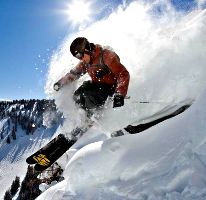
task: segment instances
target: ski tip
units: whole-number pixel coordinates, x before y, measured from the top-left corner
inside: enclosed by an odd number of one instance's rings
[[[36,161],[32,159],[34,158],[30,158],[30,157],[26,159],[26,163],[30,165],[36,164]]]

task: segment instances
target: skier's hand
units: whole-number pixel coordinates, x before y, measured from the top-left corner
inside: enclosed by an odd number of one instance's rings
[[[53,85],[53,89],[56,91],[59,91],[61,89],[62,85],[60,82],[58,82]]]
[[[124,97],[120,94],[116,94],[114,95],[113,104],[113,108],[118,107],[120,107],[124,105]]]

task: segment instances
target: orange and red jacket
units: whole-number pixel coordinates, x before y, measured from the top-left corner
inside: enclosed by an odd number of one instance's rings
[[[73,69],[68,73],[61,79],[58,81],[63,85],[64,85],[78,79],[78,78],[86,73],[88,73],[94,83],[103,83],[115,88],[115,93],[118,93],[125,97],[128,89],[130,76],[129,73],[125,67],[120,63],[120,59],[116,53],[112,51],[107,49],[101,49],[103,48],[99,45],[95,45],[95,50],[92,52],[90,62],[91,63],[87,64],[83,62],[79,62],[75,68]],[[103,75],[101,75],[102,70],[107,72],[103,72]],[[103,62],[104,63],[100,63],[102,58]]]

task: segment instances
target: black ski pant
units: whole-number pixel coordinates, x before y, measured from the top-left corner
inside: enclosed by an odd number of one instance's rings
[[[112,96],[114,93],[115,87],[113,86],[101,83],[95,83],[91,81],[86,81],[74,92],[74,96],[73,97],[75,102],[82,108],[86,110],[88,110],[102,107],[104,104],[108,96]]]

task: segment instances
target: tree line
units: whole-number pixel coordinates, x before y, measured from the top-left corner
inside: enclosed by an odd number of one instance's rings
[[[0,120],[6,120],[3,125],[3,126],[0,130],[0,138],[3,139],[7,136],[6,141],[8,144],[11,143],[11,139],[16,140],[16,136],[17,128],[20,127],[25,131],[27,135],[32,134],[34,133],[37,128],[43,126],[43,113],[47,111],[58,113],[57,110],[54,100],[45,100],[47,99],[40,100],[36,100],[34,99],[30,100],[26,100],[22,99],[24,100],[4,101],[0,101]]]

